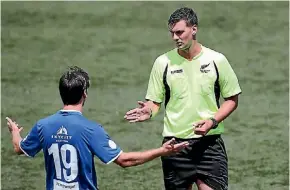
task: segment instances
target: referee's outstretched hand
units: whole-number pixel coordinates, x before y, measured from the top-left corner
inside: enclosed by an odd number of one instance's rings
[[[144,120],[150,119],[151,114],[151,110],[148,105],[147,105],[143,102],[142,101],[138,101],[139,107],[136,108],[129,111],[125,114],[124,118],[130,122],[130,123],[139,122],[146,121]]]

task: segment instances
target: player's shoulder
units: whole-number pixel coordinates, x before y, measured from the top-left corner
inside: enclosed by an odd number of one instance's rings
[[[72,122],[76,124],[76,123],[80,125],[91,127],[96,127],[94,126],[100,127],[102,126],[98,123],[90,120],[85,117],[81,114],[73,114]],[[48,116],[42,118],[37,121],[36,124],[43,126],[50,125],[51,123],[58,122],[62,119],[62,114],[61,116],[60,111],[57,112]]]
[[[87,125],[85,126],[96,128],[103,128],[101,124],[99,122],[91,120],[85,117],[83,117],[84,123]]]
[[[103,132],[101,133],[105,132],[105,131],[103,127],[99,122],[88,119],[85,117],[83,117],[82,120],[82,124],[87,131],[90,132]]]
[[[57,114],[56,113],[51,115],[50,115],[39,119],[36,123],[38,126],[44,126],[50,123],[52,122],[50,121],[56,120]]]

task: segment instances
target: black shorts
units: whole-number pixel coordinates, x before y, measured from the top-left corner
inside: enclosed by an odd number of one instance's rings
[[[187,190],[198,179],[202,181],[210,187],[215,190],[228,190],[228,175],[227,156],[225,148],[224,143],[220,135],[211,135],[195,139],[181,139],[175,138],[178,143],[185,141],[189,141],[189,146],[180,152],[175,155],[162,157],[161,156],[164,178],[165,190]],[[171,139],[173,137],[164,137],[163,143]]]

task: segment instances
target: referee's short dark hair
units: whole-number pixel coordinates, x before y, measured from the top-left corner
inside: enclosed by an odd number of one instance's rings
[[[183,7],[176,10],[171,14],[169,18],[168,23],[169,26],[174,24],[182,20],[184,20],[186,22],[187,26],[191,26],[196,25],[197,27],[198,23],[198,19],[196,14],[193,9],[187,7]]]

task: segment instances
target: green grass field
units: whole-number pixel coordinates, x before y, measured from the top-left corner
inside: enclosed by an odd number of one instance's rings
[[[126,151],[135,151],[158,147],[161,143],[163,112],[153,120],[145,123],[129,124],[122,119],[126,111],[136,106],[136,101],[144,99],[150,72],[154,59],[159,55],[174,47],[167,30],[167,20],[170,13],[181,6],[190,6],[197,11],[200,21],[198,39],[202,44],[225,54],[237,74],[243,91],[238,109],[226,121],[226,132],[224,136],[229,159],[229,182],[230,190],[287,190],[289,181],[288,158],[288,126],[288,94],[289,88],[288,67],[288,28],[288,2],[119,2],[1,2],[2,15],[1,74],[2,89],[1,126],[1,174],[2,190],[36,190],[45,189],[45,172],[42,152],[33,159],[14,155],[4,116],[10,116],[24,127],[23,137],[30,130],[35,121],[57,111],[62,106],[58,91],[58,81],[61,74],[69,65],[78,65],[87,70],[92,77],[92,86],[89,91],[89,97],[84,112],[85,116],[102,124],[114,140]],[[100,190],[163,190],[161,163],[159,159],[138,167],[123,169],[113,164],[106,166],[96,159],[96,166]]]

